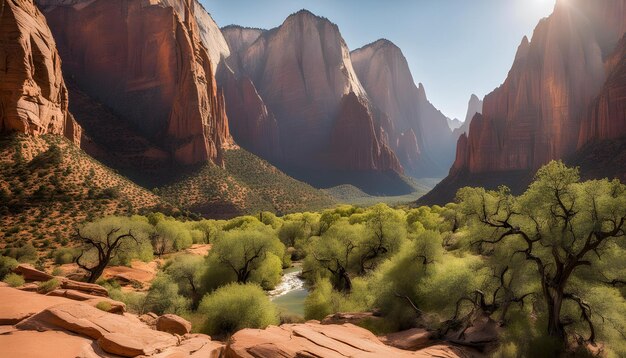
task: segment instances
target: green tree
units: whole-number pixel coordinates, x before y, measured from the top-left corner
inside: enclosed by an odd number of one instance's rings
[[[164,270],[173,281],[177,283],[178,287],[178,291],[182,296],[191,298],[192,309],[196,309],[202,297],[202,280],[201,280],[204,269],[204,258],[194,255],[181,255],[183,256],[178,256],[168,263]]]
[[[126,217],[107,217],[85,225],[77,231],[75,239],[84,246],[75,261],[78,266],[88,272],[88,282],[93,283],[97,281],[107,266],[111,263],[129,264],[133,258],[139,258],[145,261],[152,259],[152,250],[147,238],[147,233],[150,229],[148,224],[133,220]]]
[[[220,265],[235,276],[238,283],[248,283],[254,275],[256,271],[262,269],[274,276],[274,279],[268,278],[269,281],[276,282],[275,278],[282,270],[281,260],[276,261],[273,257],[283,258],[285,251],[285,247],[275,236],[273,230],[263,225],[248,226],[246,229],[234,229],[226,233],[215,240],[213,247],[209,255],[209,261]],[[256,278],[263,281],[266,277]]]
[[[472,236],[476,238],[473,243],[482,254],[490,254],[497,246],[504,246],[510,257],[521,256],[533,268],[547,312],[547,334],[564,345],[568,334],[577,337],[579,341],[595,343],[599,326],[624,332],[623,313],[616,312],[599,303],[595,294],[599,290],[616,300],[616,309],[624,307],[624,299],[613,285],[623,281],[623,277],[615,277],[610,270],[604,271],[603,260],[625,254],[624,244],[626,213],[626,187],[618,181],[601,180],[580,182],[578,170],[566,167],[562,162],[552,162],[539,170],[534,181],[523,195],[516,197],[506,188],[495,191],[466,188],[461,190],[458,195],[462,208],[473,226]],[[591,304],[594,300],[608,311],[603,311]]]

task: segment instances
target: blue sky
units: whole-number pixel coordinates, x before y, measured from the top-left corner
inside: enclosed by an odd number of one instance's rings
[[[552,12],[556,0],[200,0],[220,26],[232,24],[269,29],[280,25],[288,15],[302,9],[307,9],[318,15],[326,17],[338,25],[343,36],[351,50],[355,49],[381,38],[388,38],[402,49],[409,63],[415,81],[424,83],[430,101],[448,116],[464,119],[470,94],[475,93],[481,98],[503,82],[513,61],[515,52],[524,34],[530,37],[538,21]]]

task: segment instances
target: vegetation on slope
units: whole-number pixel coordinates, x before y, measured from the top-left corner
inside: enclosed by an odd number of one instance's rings
[[[230,218],[238,215],[255,214],[261,211],[270,211],[282,214],[310,210],[319,210],[334,205],[334,201],[329,195],[306,184],[298,181],[288,176],[270,164],[242,149],[228,150],[225,155],[225,169],[210,163],[205,165],[172,184],[163,188],[158,191],[164,198],[186,209],[206,216],[218,218]]]
[[[56,247],[67,245],[78,224],[104,215],[123,215],[150,210],[164,210],[172,213],[172,207],[150,192],[125,179],[85,154],[79,149],[60,136],[45,136],[34,138],[18,135],[0,138],[0,228],[0,248],[22,254],[22,260],[37,260],[37,250],[42,254],[48,253]]]

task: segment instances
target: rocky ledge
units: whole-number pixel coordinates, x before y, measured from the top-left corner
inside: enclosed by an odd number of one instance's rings
[[[124,304],[112,300],[104,295],[94,295],[98,290],[91,285],[57,277],[60,282],[60,288],[46,294],[34,292],[35,283],[50,280],[52,276],[25,265],[14,269],[30,282],[19,288],[12,288],[0,283],[0,357],[40,357],[44,356],[67,357],[148,357],[171,358],[185,357],[234,358],[263,357],[440,357],[448,358],[467,357],[464,351],[445,345],[437,345],[421,332],[378,338],[373,333],[349,323],[339,324],[323,324],[318,321],[312,321],[302,324],[286,324],[279,327],[271,326],[263,330],[255,329],[245,329],[236,333],[226,342],[213,341],[208,335],[191,333],[191,324],[183,318],[169,314],[160,317],[152,313],[139,316],[125,312]],[[411,349],[405,350],[396,347]]]

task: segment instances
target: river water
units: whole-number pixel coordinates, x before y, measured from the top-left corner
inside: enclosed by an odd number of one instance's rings
[[[303,280],[299,276],[303,270],[299,265],[285,270],[284,269],[282,281],[277,285],[275,289],[269,292],[270,299],[278,306],[281,311],[292,314],[304,317],[304,301],[308,295],[308,291]]]

